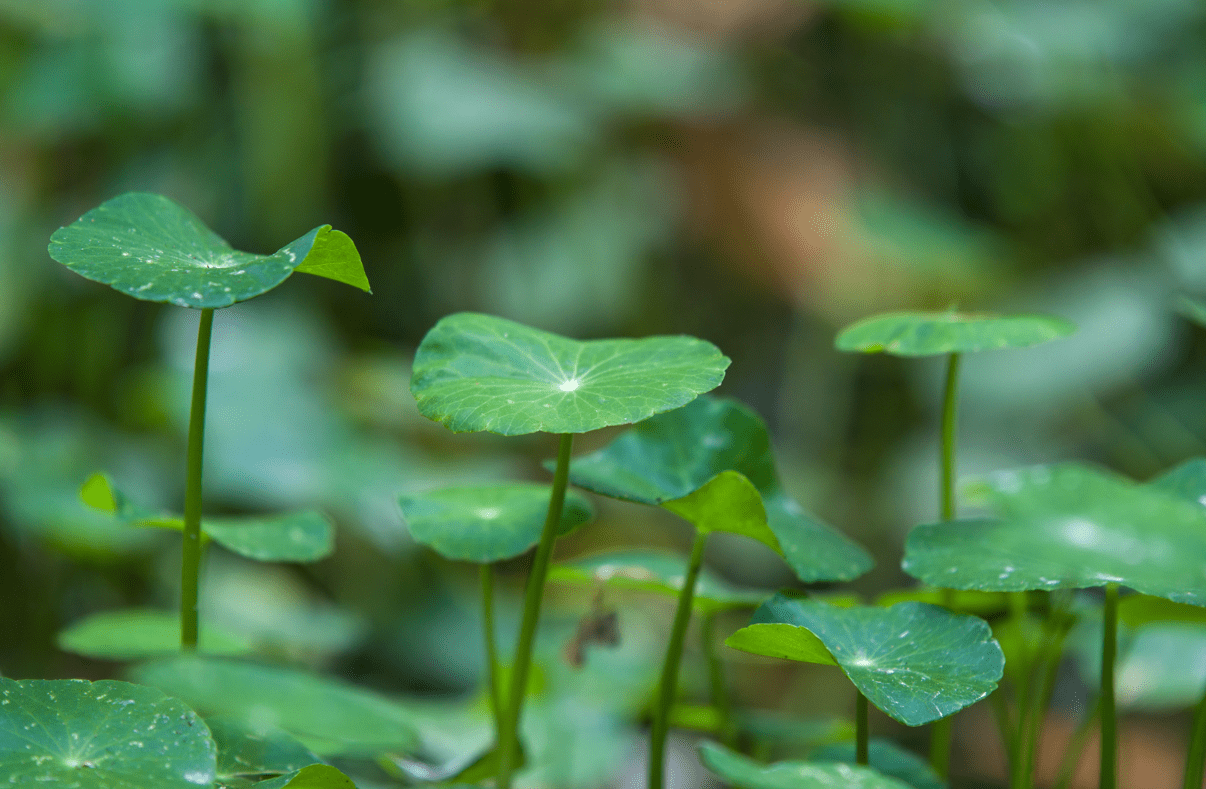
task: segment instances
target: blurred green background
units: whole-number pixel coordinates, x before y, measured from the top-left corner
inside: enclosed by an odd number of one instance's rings
[[[545,477],[538,462],[556,451],[547,437],[454,436],[418,416],[408,389],[410,353],[437,318],[457,310],[485,311],[581,338],[686,332],[716,342],[734,361],[720,393],[744,400],[770,423],[787,487],[809,508],[873,550],[879,567],[853,587],[867,597],[907,582],[898,569],[902,538],[911,524],[936,518],[938,363],[840,356],[831,347],[836,329],[871,312],[912,307],[1051,312],[1079,324],[1077,336],[1040,349],[979,355],[964,364],[960,473],[1072,458],[1092,459],[1142,480],[1206,448],[1205,337],[1176,312],[1178,294],[1206,292],[1206,7],[1195,0],[635,0],[614,3],[520,0],[0,0],[0,671],[12,677],[111,676],[120,668],[59,652],[53,634],[88,613],[132,605],[175,606],[178,548],[172,538],[120,528],[81,507],[75,491],[90,472],[104,468],[146,505],[179,506],[196,312],[133,301],[66,271],[45,254],[50,233],[111,196],[129,190],[161,192],[188,206],[239,248],[266,253],[324,222],[350,233],[362,253],[374,295],[301,276],[268,297],[217,314],[205,467],[207,508],[238,513],[317,504],[335,517],[340,528],[336,556],[312,568],[255,566],[213,550],[203,588],[207,615],[257,639],[268,653],[388,691],[445,697],[474,691],[481,667],[474,571],[421,552],[406,535],[395,496],[454,481]],[[639,786],[639,731],[610,713],[652,688],[670,612],[662,601],[621,610],[624,648],[591,656],[601,669],[578,676],[556,652],[590,602],[584,593],[554,589],[547,612],[547,694],[566,709],[549,719],[595,744],[543,786]],[[849,699],[806,669],[771,668],[726,652],[739,703],[802,714],[848,714]],[[561,557],[626,543],[684,547],[687,527],[647,510],[601,501],[599,521],[561,544]],[[760,546],[715,538],[707,560],[731,581],[768,586],[791,583],[787,569]],[[956,740],[964,774],[991,776],[997,756],[977,749],[988,717],[969,713]],[[510,606],[499,614],[504,643],[511,636],[524,563],[505,567]],[[704,781],[683,739],[675,786]],[[1084,691],[1072,673],[1056,700],[1074,716]],[[707,678],[688,666],[686,694],[701,693]],[[582,452],[613,437],[607,430],[579,441]],[[879,730],[924,743],[878,719]],[[1139,718],[1143,735],[1168,722]]]

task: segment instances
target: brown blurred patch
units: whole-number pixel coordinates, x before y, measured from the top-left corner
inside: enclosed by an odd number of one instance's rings
[[[631,0],[629,5],[635,12],[656,20],[700,33],[745,38],[783,37],[790,34],[808,21],[816,12],[816,5],[796,0]]]

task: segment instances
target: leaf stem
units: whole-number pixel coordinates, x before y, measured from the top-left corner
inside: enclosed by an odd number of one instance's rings
[[[958,389],[961,353],[949,353],[942,406],[939,503],[941,520],[950,522],[955,516],[954,495]],[[931,744],[930,763],[937,774],[945,780],[949,775],[950,754],[952,735],[952,718],[948,717],[935,722],[931,729]],[[942,589],[942,604],[951,610],[954,606],[954,590]]]
[[[1200,789],[1206,776],[1206,692],[1196,708],[1192,725],[1191,734],[1186,756],[1183,786],[1187,788]]]
[[[492,564],[484,563],[480,567],[480,576],[483,634],[487,663],[489,699],[495,723],[495,742],[497,743],[502,725],[503,707],[500,680],[500,669],[495,638],[494,613],[494,576]]]
[[[702,566],[703,554],[708,532],[697,529],[695,536],[682,588],[680,592],[660,680],[658,698],[651,727],[648,789],[662,789],[664,782],[664,762],[669,716],[677,692],[678,674],[686,633],[690,620],[696,582]]]
[[[1114,681],[1117,644],[1117,622],[1118,584],[1110,583],[1105,586],[1105,603],[1103,613],[1103,631],[1100,698],[1101,738],[1100,789],[1116,789],[1117,744]]]
[[[202,309],[200,318],[196,351],[188,436],[181,581],[181,648],[187,651],[196,650],[198,639],[198,603],[201,554],[202,474],[208,371],[214,309]]]
[[[550,501],[540,541],[536,550],[525,591],[523,616],[509,686],[509,701],[499,734],[500,758],[496,789],[510,789],[519,739],[519,730],[542,598],[553,547],[559,527],[568,481],[573,434],[567,433],[561,435]]]
[[[856,689],[856,765],[869,765],[869,748],[868,701],[864,694]]]
[[[710,611],[702,615],[700,622],[700,637],[702,650],[707,664],[712,704],[717,709],[720,723],[719,732],[723,744],[731,748],[736,745],[736,732],[732,718],[732,706],[728,691],[723,665],[717,653],[714,629],[715,611]]]

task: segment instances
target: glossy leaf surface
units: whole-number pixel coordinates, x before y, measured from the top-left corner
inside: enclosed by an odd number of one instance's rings
[[[701,759],[707,768],[726,782],[741,789],[912,789],[908,784],[882,774],[873,768],[837,763],[813,763],[801,761],[786,761],[767,765],[753,761],[735,752],[711,743],[703,743],[700,747]]]
[[[576,433],[640,421],[683,405],[719,385],[730,362],[712,343],[685,336],[666,336],[637,339],[577,341],[500,318],[476,313],[459,313],[441,319],[424,338],[415,356],[411,388],[422,414],[456,432],[485,431],[513,436],[535,432]]]
[[[949,715],[991,693],[1003,673],[1004,657],[986,622],[973,616],[954,614],[943,608],[922,603],[900,603],[890,608],[866,607],[841,608],[813,600],[792,598],[779,594],[758,608],[749,626],[756,628],[765,623],[802,628],[817,638],[853,683],[877,708],[906,725],[917,726]],[[776,631],[763,631],[757,646],[766,646]],[[788,651],[771,643],[774,651]]]
[[[57,635],[56,640],[60,649],[89,657],[122,661],[174,654],[180,651],[180,625],[178,613],[146,609],[130,609],[102,612],[75,622]],[[199,649],[202,653],[227,655],[242,654],[252,650],[247,640],[202,623],[199,635]]]
[[[684,556],[654,551],[629,550],[603,553],[551,566],[549,580],[593,586],[604,583],[616,588],[653,592],[677,597],[684,583],[687,562]],[[736,587],[705,569],[698,576],[693,603],[694,608],[700,612],[757,606],[771,594],[771,590],[760,590]]]
[[[207,714],[227,715],[256,726],[271,726],[292,734],[321,755],[348,754],[372,756],[389,751],[409,752],[417,743],[410,712],[403,706],[382,695],[327,678],[299,671],[225,659],[183,655],[138,666],[131,672],[137,681],[158,687]]]
[[[886,776],[899,779],[915,789],[946,789],[946,785],[924,759],[886,739],[872,738],[868,744],[868,761],[870,766]],[[829,745],[812,752],[809,757],[811,762],[840,762],[851,764],[856,763],[856,747],[854,742],[843,742]]]
[[[1188,604],[1206,605],[1206,508],[1177,498],[1155,487],[1134,484],[1121,477],[1080,464],[1037,467],[993,475],[979,492],[1000,518],[996,520],[959,521],[918,526],[908,535],[903,569],[911,575],[936,586],[993,591],[1096,587],[1115,582],[1149,594]]]
[[[549,504],[550,486],[537,484],[512,483],[466,487],[458,487],[402,496],[399,500],[403,515],[415,540],[449,559],[482,563],[494,562],[519,556],[539,542]],[[581,494],[567,491],[559,532],[563,536],[593,518],[593,507]]]
[[[181,702],[155,689],[107,679],[93,683],[82,680],[13,680],[0,678],[0,784],[75,787],[79,789],[188,789],[211,785],[215,778],[215,745],[203,721]]]
[[[685,407],[653,417],[632,427],[603,449],[572,461],[570,473],[572,483],[605,496],[657,506],[694,493],[723,471],[735,471],[745,476],[761,495],[767,522],[786,561],[802,581],[849,580],[869,570],[873,561],[862,548],[804,512],[780,487],[766,426],[756,414],[735,400],[702,396]]]
[[[236,719],[219,716],[205,719],[217,747],[217,777],[220,783],[260,776],[290,773],[322,761],[319,757],[294,738],[280,731],[255,729]]]
[[[1062,319],[1038,315],[1022,315],[1004,316],[950,312],[897,312],[874,316],[858,321],[840,332],[835,341],[837,350],[849,352],[883,352],[900,356],[925,356],[1027,347],[1045,343],[1071,334],[1076,328]]]
[[[86,278],[99,282],[136,298],[194,308],[221,308],[258,296],[276,287],[297,270],[330,278],[368,291],[368,282],[354,245],[348,236],[323,224],[269,256],[236,251],[191,212],[164,196],[144,193],[129,193],[113,198],[52,235],[48,250],[51,257]]]

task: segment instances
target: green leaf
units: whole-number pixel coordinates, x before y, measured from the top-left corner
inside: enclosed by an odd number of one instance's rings
[[[269,256],[236,251],[192,213],[164,196],[142,193],[127,193],[108,201],[52,235],[48,250],[51,257],[85,278],[100,282],[135,298],[195,308],[220,308],[253,298],[276,287],[298,269],[369,290],[356,247],[347,236],[323,224]]]
[[[215,745],[203,721],[180,701],[154,689],[111,680],[92,682],[81,680],[15,680],[0,678],[0,783],[7,785],[52,785],[94,789],[194,789],[211,784],[215,778]]]
[[[730,647],[755,654],[803,662],[837,666],[837,662],[821,640],[809,630],[792,624],[772,623],[755,623],[742,628],[727,638],[725,644]]]
[[[895,719],[910,726],[925,724],[956,712],[992,692],[1001,677],[1005,659],[986,622],[973,616],[955,614],[941,607],[922,603],[900,603],[890,608],[866,607],[842,608],[807,599],[794,598],[779,594],[758,608],[751,621],[751,628],[767,622],[798,627],[814,634],[853,683],[871,703]],[[782,645],[771,641],[775,631],[761,631],[756,646],[787,652],[790,636],[784,634]]]
[[[485,563],[500,561],[521,555],[539,542],[549,504],[550,488],[547,484],[506,483],[468,487],[458,487],[402,496],[398,500],[413,539],[449,559]],[[559,531],[560,536],[568,533],[593,518],[593,508],[582,495],[569,492],[566,496]]]
[[[122,661],[179,653],[181,631],[178,613],[141,609],[104,612],[87,617],[74,623],[58,634],[56,640],[60,649],[89,657]],[[199,650],[209,654],[243,654],[251,651],[251,646],[245,639],[203,624],[199,634]]]
[[[580,433],[614,425],[633,423],[683,405],[719,385],[730,362],[713,344],[684,335],[580,342],[489,315],[460,312],[440,320],[425,336],[415,356],[411,388],[422,414],[456,432],[487,431],[510,436],[535,432]]]
[[[704,742],[700,747],[701,758],[707,768],[727,782],[741,789],[911,789],[910,785],[883,775],[872,768],[845,764],[787,761],[767,765],[756,762],[720,746]]]
[[[587,585],[593,587],[603,582],[617,588],[653,592],[675,597],[680,594],[686,571],[686,558],[679,555],[651,551],[627,550],[598,554],[555,565],[550,568],[549,580]],[[756,606],[768,597],[771,591],[735,587],[704,568],[697,579],[693,605],[697,611],[705,612]]]
[[[850,580],[869,570],[873,561],[863,549],[834,530],[809,516],[780,487],[766,426],[756,414],[735,400],[702,396],[685,407],[659,415],[639,423],[599,451],[572,461],[570,473],[572,483],[605,496],[657,506],[691,495],[724,471],[735,471],[745,476],[761,495],[767,522],[781,553],[799,578],[805,582]]]
[[[924,759],[886,739],[874,738],[868,742],[868,761],[870,766],[884,775],[901,780],[915,789],[946,789],[947,786]],[[840,762],[850,764],[856,763],[856,747],[854,742],[844,742],[829,745],[811,753],[809,759],[813,762]]]
[[[959,590],[954,592],[949,606],[952,610],[984,616],[998,614],[1008,610],[1009,602],[1008,597],[1003,593]],[[916,587],[908,589],[890,590],[881,594],[875,601],[875,606],[888,607],[901,602],[920,602],[938,605],[944,605],[953,591],[929,587]]]
[[[253,785],[259,789],[356,789],[356,784],[348,777],[336,768],[321,764],[315,764],[303,768],[293,773],[266,781],[259,782]]]
[[[1153,480],[1149,484],[1150,486],[1197,505],[1206,505],[1206,501],[1203,500],[1206,495],[1206,458],[1191,458]]]
[[[1206,509],[1151,486],[1137,485],[1121,477],[1075,463],[1004,472],[989,477],[980,494],[1000,519],[961,521],[918,526],[907,536],[903,570],[927,583],[951,588],[997,591],[1096,587],[1112,582],[1178,602],[1206,606]]]
[[[781,553],[777,537],[767,524],[766,513],[759,492],[745,476],[735,471],[722,471],[700,488],[684,497],[664,502],[661,506],[690,522],[701,532],[727,532],[752,538]]]
[[[1166,623],[1179,622],[1206,625],[1206,608],[1174,602],[1167,599],[1145,595],[1130,595],[1120,599],[1118,605],[1118,621],[1133,628],[1152,623]]]
[[[1074,332],[1076,327],[1062,319],[1038,315],[1020,315],[1006,316],[950,312],[900,312],[877,315],[858,321],[840,332],[835,341],[837,350],[849,352],[883,352],[900,356],[925,356],[1034,346],[1064,337]]]
[[[290,773],[322,761],[319,757],[294,738],[281,731],[251,727],[239,720],[222,716],[205,719],[217,747],[217,780],[223,781],[269,775]]]
[[[404,706],[384,696],[331,679],[299,671],[225,659],[184,655],[136,666],[131,673],[140,682],[159,687],[207,714],[228,715],[258,727],[275,727],[292,734],[321,755],[347,755],[372,756],[391,751],[410,752],[417,744],[411,714]]]

